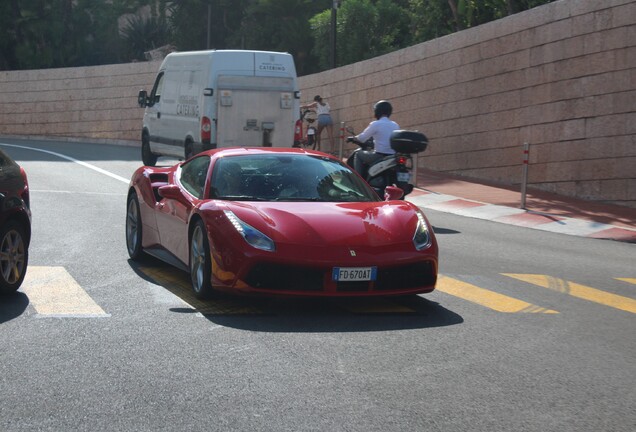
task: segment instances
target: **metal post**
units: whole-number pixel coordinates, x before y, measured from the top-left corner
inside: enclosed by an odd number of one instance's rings
[[[341,122],[340,125],[339,147],[338,153],[338,157],[342,160],[343,156],[344,145],[345,139],[345,133],[344,135],[345,129],[345,122]]]
[[[527,179],[528,175],[529,153],[529,143],[523,143],[523,158],[522,171],[521,194],[521,204],[519,208],[526,209],[526,199]]]
[[[418,171],[418,163],[419,157],[417,153],[416,153],[414,159],[413,157],[412,176],[412,183],[415,187],[419,186],[417,185]]]

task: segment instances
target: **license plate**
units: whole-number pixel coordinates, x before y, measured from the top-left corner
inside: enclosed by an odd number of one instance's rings
[[[332,275],[333,280],[342,282],[351,281],[375,281],[377,276],[377,267],[373,266],[374,267],[354,267],[356,268],[348,267],[344,268],[338,267],[333,268]]]
[[[410,173],[408,172],[398,172],[397,175],[397,180],[400,182],[409,182],[410,180]]]

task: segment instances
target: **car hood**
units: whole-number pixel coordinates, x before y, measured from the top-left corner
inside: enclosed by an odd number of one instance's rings
[[[379,246],[412,241],[417,224],[416,207],[405,201],[388,201],[390,202],[338,203],[292,203],[288,202],[274,203],[255,203],[235,202],[227,204],[227,208],[235,213],[242,220],[267,235],[277,243],[301,244],[306,246],[349,245],[358,245]]]

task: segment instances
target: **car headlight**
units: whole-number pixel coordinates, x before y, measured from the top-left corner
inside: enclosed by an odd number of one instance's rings
[[[256,248],[267,251],[275,251],[275,244],[270,238],[258,230],[254,228],[240,219],[230,210],[225,210],[224,212],[236,230],[240,233],[247,243]]]
[[[431,245],[431,237],[429,233],[428,226],[424,217],[420,212],[417,212],[418,221],[416,229],[414,234],[413,241],[414,245],[417,250],[421,250]]]

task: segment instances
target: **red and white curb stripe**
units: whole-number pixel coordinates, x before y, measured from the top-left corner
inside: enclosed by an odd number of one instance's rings
[[[448,195],[418,190],[418,194],[408,195],[407,200],[418,206],[423,208],[502,223],[520,226],[552,232],[576,236],[607,239],[636,243],[636,228],[632,229],[593,221],[529,211],[512,207],[489,204]]]

